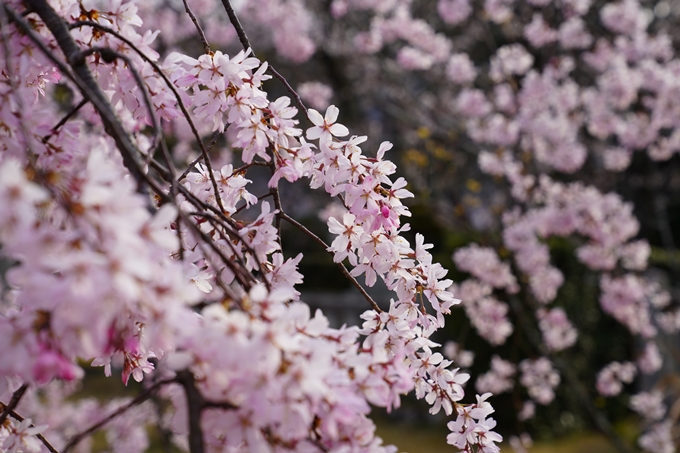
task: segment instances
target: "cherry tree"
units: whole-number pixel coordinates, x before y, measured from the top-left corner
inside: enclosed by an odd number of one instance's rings
[[[0,450],[61,452],[90,450],[93,432],[103,430],[112,451],[141,452],[149,446],[148,425],[156,425],[165,439],[193,453],[209,451],[387,452],[397,448],[383,445],[368,417],[372,406],[398,409],[402,396],[411,392],[451,418],[448,442],[465,451],[500,451],[488,392],[465,404],[463,386],[469,378],[444,357],[430,338],[456,303],[445,268],[434,262],[422,235],[410,244],[402,234],[410,228],[401,219],[411,213],[401,201],[413,196],[386,155],[393,145],[384,141],[373,154],[361,150],[366,137],[352,135],[333,104],[322,113],[306,106],[281,73],[258,58],[229,0],[221,4],[231,24],[220,25],[236,34],[244,49],[229,55],[213,47],[189,3],[185,2],[184,22],[191,24],[204,49],[193,55],[174,45],[162,57],[153,43],[158,36],[153,14],[132,1],[2,1],[0,63],[0,254],[9,267],[4,276],[0,317]],[[327,251],[367,301],[360,325],[331,328],[326,317],[300,300],[298,263],[305,257],[283,255],[281,231],[283,222],[301,230]],[[330,246],[287,213],[279,185],[281,179],[323,190],[345,208],[342,217],[327,221],[333,240]],[[84,375],[83,364],[103,367],[102,373],[143,383],[138,396],[104,401],[72,397]],[[355,278],[364,275],[369,287],[380,277],[394,296],[378,305]],[[261,194],[249,176],[268,171],[268,183]],[[285,87],[291,96],[268,98],[274,84]],[[236,169],[230,161],[232,149],[244,164]],[[273,41],[284,40],[292,31],[283,27]],[[220,149],[219,140],[227,132],[230,149]],[[73,98],[68,102],[59,101],[64,91]],[[298,52],[310,51],[303,41]]]
[[[259,30],[258,45],[276,53],[283,64],[311,63],[297,87],[302,99],[320,110],[335,101],[360,111],[359,122],[391,135],[401,151],[414,187],[433,198],[441,212],[455,212],[442,222],[478,232],[475,240],[454,252],[453,263],[469,277],[452,287],[473,329],[493,347],[528,342],[530,351],[518,364],[496,355],[474,385],[479,392],[520,392],[525,398],[515,410],[520,421],[533,417],[537,406],[551,405],[560,384],[568,386],[580,399],[595,425],[623,451],[628,449],[592,401],[595,393],[613,398],[634,382],[663,370],[663,355],[670,356],[664,334],[675,335],[679,329],[677,305],[667,288],[647,268],[652,248],[643,233],[658,229],[657,244],[671,250],[676,248],[664,188],[657,185],[649,197],[631,194],[638,166],[660,162],[667,169],[642,176],[670,180],[677,178],[678,128],[677,67],[677,5],[666,1],[516,0],[445,0],[418,2],[403,0],[334,0],[329,3],[269,0],[262,4],[243,2],[238,9],[246,22]],[[600,311],[620,323],[639,347],[624,360],[613,360],[590,373],[595,385],[587,388],[568,362],[570,351],[578,348],[579,334],[588,335],[559,303],[568,276],[554,259],[550,244],[564,239],[573,258],[596,278]],[[674,451],[673,429],[677,422],[669,405],[678,395],[659,388],[630,397],[629,406],[642,417],[644,432],[637,441],[646,451]],[[213,4],[202,3],[208,42],[226,42],[235,37],[219,33],[221,18]],[[450,344],[448,357],[463,365],[464,346],[475,351],[477,345]],[[339,215],[335,231],[350,228],[355,219]],[[671,281],[678,278],[677,261],[667,260]],[[631,203],[634,198],[653,209]],[[367,285],[377,278],[367,274]],[[518,437],[512,444],[523,449]]]

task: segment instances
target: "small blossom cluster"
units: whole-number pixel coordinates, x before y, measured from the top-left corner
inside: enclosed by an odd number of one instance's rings
[[[479,335],[493,345],[499,345],[504,343],[510,334],[512,334],[514,328],[508,317],[509,308],[507,304],[496,299],[492,294],[493,288],[486,284],[480,282],[475,279],[469,279],[458,285],[453,285],[452,289],[463,301],[462,305],[470,322],[475,328]]]
[[[447,359],[452,361],[463,368],[467,368],[471,367],[474,361],[474,352],[462,349],[460,345],[452,341],[448,341],[443,344],[442,353]]]
[[[476,244],[471,245],[457,250],[453,255],[453,259],[458,269],[469,273],[480,281],[497,289],[505,289],[508,293],[513,294],[520,290],[515,277],[512,273],[508,264],[500,262],[499,258],[495,251],[489,248],[480,246]]]
[[[497,354],[491,357],[491,363],[490,370],[477,378],[475,385],[476,390],[481,393],[490,392],[496,395],[504,392],[511,391],[514,387],[513,377],[516,373],[516,366],[510,362],[502,359]]]
[[[598,373],[596,386],[599,393],[606,396],[614,396],[619,394],[623,388],[623,384],[631,384],[636,374],[636,369],[634,364],[630,362],[616,362],[616,361],[607,365]]]
[[[631,397],[630,402],[630,407],[644,418],[649,420],[656,421],[662,419],[665,415],[667,410],[663,400],[663,394],[659,391],[654,391],[650,392],[641,392]]]
[[[538,323],[543,337],[543,341],[548,348],[552,351],[559,351],[570,347],[576,342],[577,336],[577,332],[569,320],[563,309],[559,308],[554,308],[549,311],[541,307],[537,312]]]
[[[491,453],[496,453],[500,452],[500,448],[495,444],[502,440],[501,436],[491,430],[496,426],[496,421],[492,418],[487,418],[494,410],[486,400],[492,394],[486,393],[481,396],[477,396],[477,403],[464,407],[459,407],[456,420],[451,422],[447,425],[451,432],[446,439],[448,443],[457,447],[464,451],[472,451],[469,446],[476,445],[479,449],[473,451],[480,451]]]
[[[535,360],[525,359],[519,365],[522,374],[520,378],[520,382],[527,390],[531,398],[539,404],[546,405],[550,403],[555,398],[554,389],[560,384],[560,376],[553,367],[549,359],[545,357],[541,357]]]

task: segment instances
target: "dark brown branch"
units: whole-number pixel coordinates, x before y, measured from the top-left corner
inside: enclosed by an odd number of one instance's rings
[[[115,418],[126,412],[132,408],[142,403],[148,399],[161,387],[171,383],[176,382],[176,379],[167,379],[156,382],[145,389],[126,405],[113,412],[100,421],[92,425],[83,431],[73,436],[69,441],[61,453],[66,453],[72,449],[81,441],[95,432]]]
[[[177,373],[176,381],[182,385],[185,391],[187,406],[189,430],[189,447],[191,453],[204,453],[205,449],[203,433],[201,427],[201,413],[204,406],[204,401],[202,396],[196,386],[193,374],[185,369]]]
[[[204,399],[203,401],[202,408],[208,409],[212,408],[228,410],[234,410],[238,409],[238,407],[228,402],[211,401],[209,400]]]
[[[28,388],[28,384],[22,384],[13,394],[9,402],[5,407],[5,404],[2,411],[0,414],[0,426],[2,426],[7,417],[17,406],[19,402]]]
[[[239,407],[227,402],[221,402],[206,400],[197,388],[195,378],[189,370],[182,370],[177,373],[175,381],[184,387],[187,403],[189,431],[189,447],[191,453],[203,453],[205,449],[204,435],[201,426],[201,415],[203,410],[210,408],[229,410],[235,410]]]
[[[59,129],[79,111],[83,106],[87,104],[88,100],[87,99],[83,99],[56,124],[52,129],[50,133],[42,138],[42,142],[45,143],[54,135],[58,132]]]
[[[228,15],[230,21],[235,29],[240,42],[245,50],[252,49],[248,38],[231,4],[230,0],[222,0],[222,3]],[[255,56],[253,51],[253,56]]]
[[[281,200],[280,193],[278,189],[278,181],[275,187],[270,187],[270,192],[272,195],[274,201],[275,209],[279,211],[276,215],[275,227],[277,231],[279,246],[283,248],[281,233],[281,217],[284,213]],[[274,175],[276,171],[276,157],[272,151],[272,158],[269,167],[272,175]]]
[[[189,5],[187,0],[182,0],[185,7],[185,10],[191,19],[198,33],[203,45],[206,54],[211,54],[210,46],[206,38],[205,34],[198,21],[196,17],[192,11]]]
[[[174,94],[178,105],[189,125],[201,151],[202,157],[208,170],[209,175],[218,205],[223,212],[224,209],[212,168],[211,162],[208,156],[208,152],[189,113],[180,96],[175,86],[168,78],[159,66],[130,41],[111,28],[103,26],[95,22],[87,21],[78,21],[69,25],[73,28],[84,26],[89,26],[108,33],[114,36],[122,41],[138,54],[141,58],[149,64],[164,81],[168,87]],[[194,162],[188,170],[192,169],[196,162]],[[181,179],[187,175],[183,175]]]
[[[222,3],[227,13],[231,23],[235,30],[244,50],[250,49],[253,56],[255,56],[254,50],[252,48],[249,40],[231,4],[230,0],[222,0]],[[307,114],[307,109],[298,93],[297,93],[283,76],[270,64],[268,66],[268,71],[272,73],[276,78],[282,82],[285,87],[294,98],[298,106]]]
[[[144,184],[145,178],[138,159],[140,152],[133,143],[120,121],[114,112],[106,96],[98,85],[87,66],[79,48],[64,21],[45,0],[25,0],[31,9],[39,16],[53,35],[72,69],[73,74],[53,54],[35,34],[27,23],[13,11],[5,5],[5,9],[11,19],[23,33],[36,44],[45,55],[61,69],[63,74],[71,78],[80,90],[83,96],[91,102],[101,117],[106,132],[113,138],[122,157],[124,164],[137,183],[139,193],[145,193]]]
[[[361,293],[375,311],[379,313],[383,312],[383,311],[372,298],[355,278],[349,272],[342,262],[338,262],[337,264],[345,276]],[[320,238],[300,223],[283,212],[280,217],[295,226],[324,248],[324,250],[328,251],[329,246]]]
[[[59,453],[57,449],[52,446],[51,443],[41,434],[39,433],[35,435],[51,453]],[[14,411],[10,412],[11,417],[19,421],[20,422],[24,421],[24,417],[23,417]],[[30,426],[32,428],[36,426],[32,423]]]

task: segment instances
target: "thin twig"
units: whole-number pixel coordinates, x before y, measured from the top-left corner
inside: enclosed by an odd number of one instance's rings
[[[109,63],[116,59],[119,59],[125,62],[143,96],[144,102],[149,114],[154,134],[151,146],[148,155],[153,156],[155,150],[159,145],[162,139],[162,130],[157,120],[151,99],[148,92],[148,88],[139,73],[134,67],[131,60],[126,56],[109,48],[96,47],[92,47],[82,51],[82,56],[85,57],[94,53],[99,53],[105,62]]]
[[[82,108],[88,101],[87,99],[83,99],[70,111],[52,128],[50,133],[42,138],[42,142],[45,143],[54,135],[55,135],[62,126]]]
[[[280,74],[270,63],[268,66],[268,71],[272,73],[279,81],[283,83],[288,92],[293,96],[296,103],[305,113],[305,117],[307,117],[308,109],[304,104],[300,96],[296,90],[294,90],[285,77]]]
[[[383,311],[372,298],[355,278],[349,272],[342,262],[338,262],[337,264],[345,276],[361,293],[375,311],[381,314]],[[295,226],[310,237],[327,251],[329,247],[323,240],[300,223],[283,212],[281,218]]]
[[[17,406],[22,397],[28,388],[28,384],[23,384],[14,392],[8,404],[5,406],[0,414],[0,426],[2,426],[7,417]]]
[[[40,432],[36,436],[51,453],[59,453],[57,449],[53,446],[51,444]],[[19,421],[20,422],[24,421],[24,417],[23,417],[14,411],[10,412],[11,417]],[[32,423],[30,426],[32,428],[36,426]]]
[[[144,175],[137,156],[141,154],[132,141],[89,69],[83,58],[79,58],[82,52],[71,35],[64,21],[45,0],[25,0],[31,10],[37,14],[51,32],[73,70],[69,70],[68,66],[59,60],[34,32],[31,26],[21,17],[5,4],[4,8],[10,18],[25,35],[60,69],[61,73],[71,79],[79,88],[83,97],[91,101],[101,118],[105,130],[114,140],[123,159],[123,163],[137,183],[138,192],[145,194]]]
[[[204,32],[199,23],[196,17],[192,11],[189,5],[187,0],[183,0],[184,7],[187,13],[191,19],[198,33],[203,45],[206,54],[211,54],[210,46]]]
[[[180,96],[176,88],[159,66],[130,41],[111,28],[103,26],[95,22],[87,21],[78,21],[70,24],[70,28],[75,28],[83,26],[89,26],[113,35],[125,43],[141,57],[145,61],[149,64],[164,81],[168,87],[174,94],[178,105],[188,123],[193,134],[200,148],[202,157],[208,170],[218,206],[224,211],[221,198],[219,194],[217,183],[214,176],[211,162],[208,156],[208,152],[189,113]],[[190,166],[189,170],[194,167],[195,163]]]
[[[151,397],[153,393],[163,386],[177,381],[175,378],[158,381],[146,388],[131,401],[127,404],[116,410],[103,419],[77,434],[72,437],[64,448],[62,453],[66,453],[73,448],[86,437],[92,434],[115,418],[126,412],[132,408],[142,403]]]

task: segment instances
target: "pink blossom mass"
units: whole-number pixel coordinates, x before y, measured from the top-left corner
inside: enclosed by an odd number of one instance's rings
[[[381,437],[381,426],[410,411],[448,429],[441,439],[464,453],[499,453],[505,436],[515,452],[530,451],[535,433],[596,429],[621,453],[633,447],[613,426],[638,423],[634,441],[645,453],[674,452],[679,445],[677,365],[679,242],[680,160],[680,10],[673,2],[645,0],[424,0],[220,0],[1,0],[0,5],[0,453],[66,453],[108,449],[116,453],[140,453],[162,445],[193,453],[395,453],[400,449]],[[122,381],[128,390],[93,396],[81,390],[99,378]],[[342,285],[342,304],[330,305],[324,299]]]

